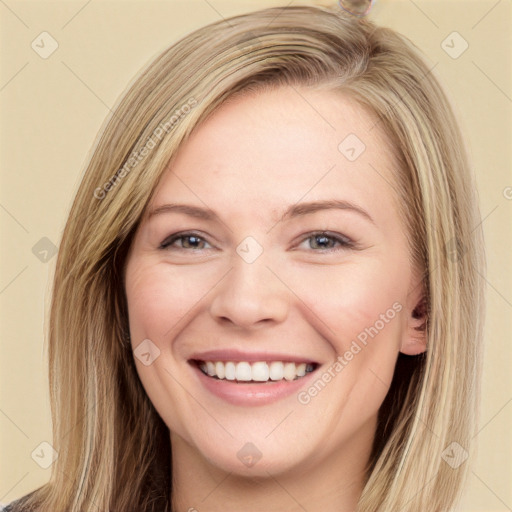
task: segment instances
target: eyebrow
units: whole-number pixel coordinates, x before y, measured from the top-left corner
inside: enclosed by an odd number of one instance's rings
[[[348,210],[358,214],[375,224],[374,221],[367,211],[353,203],[343,200],[330,199],[332,200],[327,200],[299,203],[289,206],[282,215],[278,222],[282,222],[289,219],[314,213],[318,211],[333,209]],[[161,214],[168,213],[180,213],[197,218],[210,221],[220,221],[219,217],[214,211],[209,208],[183,204],[175,204],[172,203],[159,206],[149,212],[148,218]]]

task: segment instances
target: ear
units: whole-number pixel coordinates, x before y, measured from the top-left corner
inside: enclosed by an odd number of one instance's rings
[[[427,334],[428,304],[424,292],[421,289],[421,293],[416,294],[415,299],[405,312],[408,316],[407,321],[407,326],[404,332],[400,350],[403,354],[410,355],[416,355],[423,353],[427,350]]]

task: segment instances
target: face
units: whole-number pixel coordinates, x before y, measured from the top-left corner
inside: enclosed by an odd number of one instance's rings
[[[398,351],[413,354],[424,350],[413,311],[421,296],[421,286],[411,265],[407,238],[394,185],[396,168],[389,145],[372,115],[338,92],[283,88],[271,92],[255,93],[229,101],[196,129],[169,167],[158,186],[133,241],[125,271],[130,329],[138,374],[149,397],[170,430],[174,454],[195,459],[233,473],[252,476],[301,471],[342,460],[366,460],[375,432],[377,413],[390,385]]]

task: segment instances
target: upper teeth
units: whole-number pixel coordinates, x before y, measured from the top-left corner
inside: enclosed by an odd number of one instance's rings
[[[262,361],[251,363],[242,361],[237,363],[233,362],[211,361],[206,361],[199,364],[200,369],[208,375],[220,379],[244,381],[251,381],[264,382],[269,380],[276,381],[284,379],[290,381],[303,376],[314,369],[313,364],[275,361],[269,363]]]

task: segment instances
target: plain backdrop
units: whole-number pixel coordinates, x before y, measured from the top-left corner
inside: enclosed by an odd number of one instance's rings
[[[328,5],[334,1],[222,0],[112,1],[8,1],[0,1],[0,128],[1,187],[0,198],[1,261],[0,266],[0,435],[0,502],[6,503],[47,482],[51,470],[35,463],[43,442],[52,443],[44,339],[45,313],[61,232],[96,134],[123,90],[142,66],[173,42],[198,27],[231,15],[272,6],[311,4]],[[424,53],[452,99],[466,136],[478,184],[488,258],[487,293],[486,354],[484,363],[483,398],[477,456],[460,511],[512,511],[512,303],[511,242],[512,238],[511,77],[511,32],[512,6],[510,0],[461,1],[377,0],[369,17],[408,36]]]

